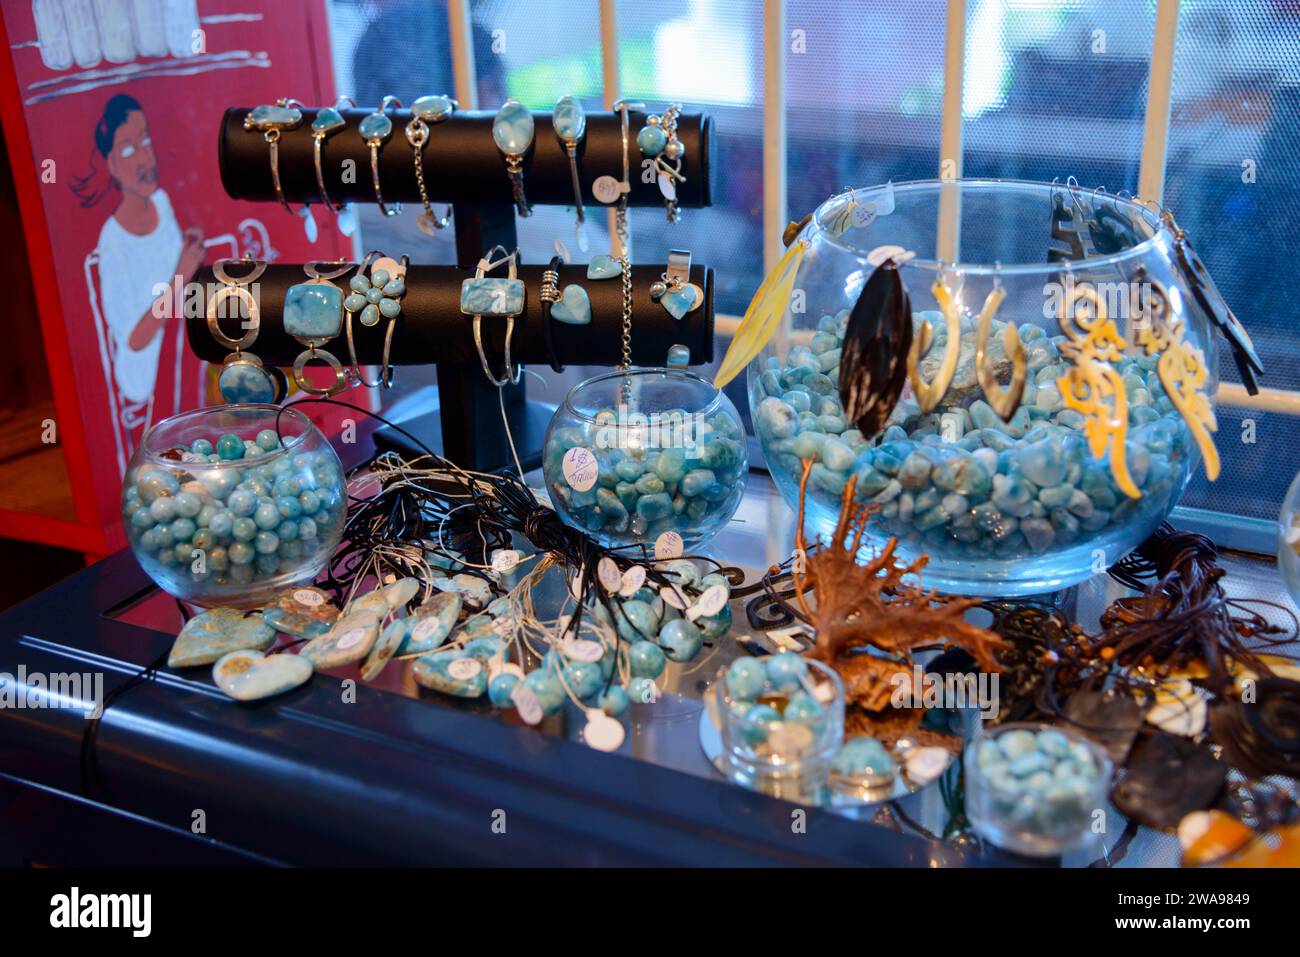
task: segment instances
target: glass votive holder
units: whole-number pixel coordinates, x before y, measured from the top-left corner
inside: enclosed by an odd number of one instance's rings
[[[975,832],[998,847],[1029,856],[1057,856],[1081,846],[1089,836],[1098,811],[1106,809],[1113,767],[1110,759],[1098,745],[1069,727],[1028,723],[1009,723],[971,741],[965,751],[965,810]]]

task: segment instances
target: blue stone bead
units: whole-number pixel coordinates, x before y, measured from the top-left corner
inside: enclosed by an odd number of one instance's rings
[[[181,492],[174,498],[176,514],[183,517],[192,518],[197,517],[203,507],[197,495],[190,492]],[[164,501],[160,499],[155,501]]]
[[[405,286],[403,277],[396,277],[386,282],[383,287],[383,291],[386,296],[393,297],[401,297],[405,292]]]
[[[230,562],[235,565],[249,565],[254,559],[256,554],[252,545],[244,541],[236,541],[228,547],[227,552]]]
[[[388,281],[391,278],[387,270],[380,268],[372,269],[369,278],[373,288],[381,289]]]
[[[349,283],[351,289],[356,292],[364,295],[371,288],[371,284],[368,278],[362,273],[357,273],[350,278]]]
[[[807,674],[807,662],[799,655],[792,652],[783,652],[770,657],[766,661],[766,667],[768,679],[776,690],[787,690],[800,686],[803,679]]]
[[[212,443],[206,439],[196,439],[191,445],[191,450],[197,454],[206,455],[212,454],[214,450]]]
[[[878,775],[891,774],[894,770],[894,760],[878,740],[868,737],[855,737],[846,742],[832,761],[832,770],[837,774],[848,776]]]
[[[216,445],[217,454],[224,460],[236,460],[244,457],[244,443],[239,437],[232,434],[220,436]]]
[[[585,133],[585,111],[581,104],[572,95],[564,95],[557,101],[553,113],[553,126],[557,135],[561,140],[575,142],[580,141]]]
[[[312,282],[293,285],[287,290],[283,310],[283,328],[289,335],[304,339],[328,339],[337,336],[342,328],[343,291],[332,284]]]
[[[636,510],[638,517],[647,522],[652,522],[666,517],[674,512],[672,500],[666,493],[658,493],[643,496],[637,503]]]
[[[666,359],[666,365],[669,367],[685,367],[689,365],[690,361],[690,350],[688,346],[679,344],[675,344],[669,347]]]
[[[757,747],[766,741],[770,730],[769,725],[781,721],[781,715],[773,707],[763,704],[759,704],[748,708],[740,722],[741,737],[752,747]]]
[[[587,278],[597,280],[611,278],[621,275],[622,271],[622,265],[620,261],[607,254],[598,254],[593,256],[587,267]]]
[[[384,316],[391,319],[397,317],[401,311],[401,305],[397,300],[389,298],[384,298],[379,301],[377,305],[380,313]]]
[[[256,552],[262,555],[271,555],[275,553],[279,547],[280,543],[278,536],[274,532],[264,530],[257,533],[253,543]]]
[[[392,134],[392,122],[390,117],[383,113],[377,112],[368,115],[359,123],[358,130],[362,137],[368,141],[384,141]]]
[[[517,675],[506,673],[500,673],[488,682],[488,695],[492,704],[499,708],[509,708],[514,706],[511,695],[520,680]]]
[[[621,602],[616,608],[615,617],[619,634],[627,641],[634,642],[655,637],[658,630],[659,616],[651,605],[644,601],[633,599]]]
[[[171,497],[161,497],[154,500],[149,507],[149,514],[155,522],[171,522],[176,516],[176,506],[175,499]]]
[[[646,126],[639,131],[636,138],[638,146],[645,156],[652,157],[659,155],[663,150],[667,142],[666,133],[658,126]]]
[[[451,99],[444,95],[428,95],[417,98],[411,105],[412,113],[427,123],[439,121],[451,115],[454,110],[454,105]]]
[[[152,516],[150,507],[141,506],[137,508],[132,512],[131,519],[131,523],[134,527],[142,530],[150,528],[156,523]]]
[[[522,156],[532,143],[534,132],[534,120],[527,108],[514,99],[508,99],[497,113],[493,121],[492,132],[495,143],[503,154]]]
[[[618,717],[625,713],[629,707],[631,702],[628,693],[622,688],[616,685],[611,687],[601,694],[598,703],[603,711],[613,717]]]
[[[666,663],[665,653],[658,645],[650,640],[633,641],[628,650],[629,667],[632,675],[638,677],[656,678],[663,673]]]
[[[383,299],[383,295],[382,288],[377,288],[373,287],[364,294],[367,302],[376,305]]]
[[[263,429],[258,432],[255,438],[257,445],[265,451],[272,451],[278,448],[280,444],[279,436],[275,430],[269,429]]]
[[[264,502],[258,505],[254,513],[254,521],[260,529],[269,530],[279,524],[281,517],[279,511],[273,503]]]
[[[570,284],[565,287],[560,300],[551,304],[550,310],[552,318],[558,321],[575,325],[585,325],[591,323],[592,316],[589,296],[584,288],[576,284]]]
[[[170,526],[174,541],[178,543],[187,542],[192,538],[196,530],[196,524],[192,519],[186,518],[177,518]]]
[[[641,704],[653,704],[657,699],[657,689],[652,678],[647,677],[633,677],[627,685],[627,692],[631,702]]]
[[[754,658],[741,658],[734,661],[728,669],[726,679],[728,692],[734,700],[750,701],[758,697],[766,685],[766,671],[762,662]]]
[[[319,110],[311,125],[313,131],[324,133],[328,133],[341,128],[345,125],[345,120],[339,111],[332,107],[326,107]]]
[[[522,312],[524,299],[524,286],[522,280],[493,277],[464,279],[461,290],[461,313],[468,315],[496,315],[501,316],[516,315]]]
[[[713,616],[704,616],[697,618],[695,623],[706,640],[717,640],[731,631],[733,619],[730,607],[724,607],[719,613]]]
[[[360,321],[364,326],[371,327],[375,325],[379,320],[380,314],[376,305],[371,302],[365,306],[360,315]]]
[[[566,697],[563,687],[555,677],[539,669],[527,674],[524,680],[524,684],[536,697],[545,714],[552,715],[562,710]]]
[[[812,696],[805,692],[800,692],[793,695],[789,700],[783,712],[783,720],[791,722],[810,725],[821,719],[824,714],[824,709]]]
[[[709,469],[698,469],[686,473],[682,480],[681,490],[684,495],[691,497],[701,494],[716,482],[716,475]]]
[[[586,662],[568,661],[564,669],[564,678],[575,695],[581,699],[588,699],[599,691],[604,681],[604,677],[599,664]]]
[[[359,311],[366,305],[367,301],[366,297],[362,293],[354,292],[346,297],[344,301],[344,308],[348,311],[354,313]]]
[[[664,648],[666,656],[672,661],[685,662],[694,659],[701,649],[703,637],[698,627],[692,622],[684,618],[677,618],[666,623],[662,628],[659,635],[659,642]]]

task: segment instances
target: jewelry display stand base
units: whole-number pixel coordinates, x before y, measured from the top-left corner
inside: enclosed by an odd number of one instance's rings
[[[386,416],[429,449],[440,454],[446,454],[437,386],[426,386],[397,404]],[[506,405],[506,412],[522,467],[527,471],[540,467],[543,441],[548,424],[555,411],[555,405],[531,400]],[[473,466],[488,471],[514,465],[508,440],[498,428],[496,435],[480,436],[479,459]],[[374,441],[378,451],[395,451],[409,458],[424,454],[424,449],[397,431],[386,427],[376,430]],[[485,439],[498,439],[487,446],[480,444]],[[499,410],[492,409],[499,421]]]

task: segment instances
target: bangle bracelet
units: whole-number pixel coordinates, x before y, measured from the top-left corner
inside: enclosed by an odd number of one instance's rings
[[[424,177],[423,148],[429,136],[429,125],[441,122],[449,118],[458,107],[457,101],[445,95],[419,97],[412,105],[413,118],[405,128],[405,135],[413,150],[415,175],[424,212],[418,217],[417,224],[426,235],[432,236],[449,225],[453,208],[449,204],[443,217],[439,218],[433,212],[428,196]]]
[[[366,257],[350,280],[350,292],[342,304],[346,315],[346,336],[353,378],[368,388],[391,388],[393,377],[390,361],[390,351],[396,320],[401,311],[400,301],[406,292],[405,277],[410,259],[404,255],[399,262],[372,250]],[[373,382],[367,381],[361,372],[354,344],[353,318],[357,313],[362,326],[373,327],[385,316],[389,320],[385,334],[381,372]]]
[[[282,98],[272,105],[257,106],[244,117],[243,125],[245,130],[261,132],[269,147],[269,158],[273,189],[277,199],[287,212],[302,219],[305,232],[309,242],[315,242],[317,235],[316,225],[308,204],[304,203],[298,211],[294,210],[284,194],[279,171],[278,143],[283,132],[297,129],[303,121],[302,104],[296,100]]]
[[[381,188],[379,168],[379,150],[390,137],[393,130],[392,121],[387,112],[390,107],[401,109],[401,102],[396,96],[385,96],[376,111],[365,117],[359,125],[358,130],[370,149],[372,183],[378,207],[385,216],[392,216],[401,213],[401,203],[396,203],[390,208],[384,202]]]
[[[261,277],[267,264],[247,256],[241,260],[222,259],[212,265],[214,276],[223,284],[208,301],[206,312],[207,326],[212,336],[221,346],[234,350],[224,361],[218,377],[218,390],[226,403],[277,403],[283,399],[286,389],[283,375],[278,369],[267,370],[257,356],[242,351],[254,345],[260,331],[260,311],[257,300],[257,293],[249,288]],[[231,339],[220,328],[219,319],[233,317],[240,319],[244,334],[238,339]],[[235,262],[251,267],[246,274],[239,278],[231,277],[226,268]],[[225,306],[230,300],[238,304],[232,312]]]
[[[333,106],[320,109],[311,125],[313,141],[314,166],[319,197],[324,205],[334,211],[341,231],[347,236],[353,232],[355,224],[350,210],[345,202],[334,203],[329,196],[323,171],[323,145],[329,137],[347,125],[341,111],[345,103],[349,106],[356,107],[355,103],[350,97],[344,96],[338,99]]]
[[[550,367],[557,373],[563,372],[565,367],[558,361],[554,339],[552,304],[560,299],[558,284],[558,270],[563,261],[559,255],[552,258],[542,277],[542,284],[539,294],[544,322],[544,334],[549,356]]]
[[[517,384],[523,367],[511,368],[510,349],[515,317],[522,313],[524,301],[524,283],[517,278],[517,252],[507,254],[503,246],[497,245],[479,260],[474,278],[463,280],[461,294],[461,313],[473,316],[473,337],[482,368],[489,381],[499,388],[509,384]],[[481,329],[481,322],[484,315],[506,318],[503,378],[498,378],[492,373],[484,351]],[[508,278],[491,277],[486,274],[503,263],[508,266]],[[503,257],[494,261],[490,258],[499,251]]]
[[[492,129],[493,138],[505,160],[518,215],[525,218],[532,214],[525,196],[522,171],[522,162],[532,144],[534,135],[534,122],[531,113],[520,103],[513,99],[507,99],[494,118]]]
[[[653,158],[657,172],[658,186],[665,200],[665,206],[668,222],[680,221],[680,212],[677,206],[676,184],[687,181],[681,170],[685,149],[677,134],[677,121],[682,109],[681,104],[672,104],[660,115],[648,115],[645,125],[637,135],[637,142],[644,155]]]
[[[283,314],[284,331],[307,348],[295,360],[292,370],[294,381],[302,391],[319,396],[333,395],[347,387],[348,377],[339,360],[331,353],[319,348],[342,333],[343,317],[343,291],[331,281],[345,274],[353,268],[352,264],[341,260],[336,262],[309,262],[302,265],[309,281],[291,286],[286,293]],[[305,375],[306,364],[317,359],[324,361],[334,373],[334,383],[323,388],[312,385]]]
[[[565,95],[558,100],[553,112],[553,125],[557,138],[566,151],[569,160],[577,223],[580,227],[585,221],[585,216],[576,154],[578,148],[585,136],[586,122],[585,111],[577,99],[570,95]]]

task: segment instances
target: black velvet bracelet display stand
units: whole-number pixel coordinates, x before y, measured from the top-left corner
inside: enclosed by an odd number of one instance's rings
[[[472,340],[471,319],[459,313],[460,282],[491,247],[517,248],[515,213],[505,163],[492,138],[493,111],[459,112],[431,126],[423,154],[425,182],[432,204],[453,204],[458,268],[413,266],[392,346],[393,365],[436,363],[441,414],[439,423],[416,420],[401,424],[426,444],[469,468],[495,468],[511,461],[495,388],[484,378]],[[695,263],[690,278],[705,290],[705,303],[678,323],[647,293],[664,270],[663,265],[634,265],[633,362],[661,365],[671,344],[688,345],[693,365],[712,360],[713,304],[711,271]],[[562,364],[615,366],[620,360],[621,279],[585,280],[585,263],[575,263],[561,271],[560,287],[579,281],[591,296],[593,323],[589,327],[555,324],[556,350]],[[231,198],[276,203],[264,134],[243,129],[243,120],[252,107],[233,107],[223,116],[218,147],[222,184]],[[374,203],[370,149],[356,128],[371,109],[342,110],[347,125],[330,136],[322,145],[322,169],[330,198],[336,201]],[[522,164],[525,194],[531,205],[573,205],[569,156],[555,136],[550,113],[534,113],[535,140]],[[623,179],[623,146],[619,113],[587,113],[586,135],[576,153],[587,218],[604,217],[605,206],[594,199],[591,185],[601,176]],[[683,182],[677,184],[678,207],[688,209],[711,205],[713,125],[708,115],[685,113],[678,117],[678,136],[684,148]],[[279,172],[284,195],[292,203],[312,202],[316,215],[326,215],[319,201],[311,123],[317,110],[304,107],[302,125],[279,138]],[[393,134],[379,150],[380,184],[386,204],[404,203],[407,216],[421,212],[412,149],[404,134],[410,110],[392,110]],[[269,364],[289,363],[303,348],[281,331],[279,310],[287,285],[304,280],[301,267],[276,265],[262,277],[262,330],[252,351]],[[506,412],[524,467],[537,465],[550,408],[527,399],[523,381],[505,390]],[[525,364],[548,365],[538,292],[543,264],[520,268],[526,287],[525,314],[517,319],[511,357]],[[636,134],[645,124],[645,112],[631,111],[629,119],[629,207],[663,207],[663,198],[654,180],[645,183]],[[366,365],[380,362],[384,322],[370,330],[354,323],[359,360]],[[218,361],[224,356],[199,318],[189,323],[191,347],[203,358]],[[489,361],[499,373],[505,322],[485,317],[483,325]],[[385,429],[375,439],[380,448],[416,451],[404,437]],[[418,257],[418,250],[387,249],[387,255]],[[332,351],[344,361],[347,343],[340,339]],[[196,281],[211,279],[206,269]]]

